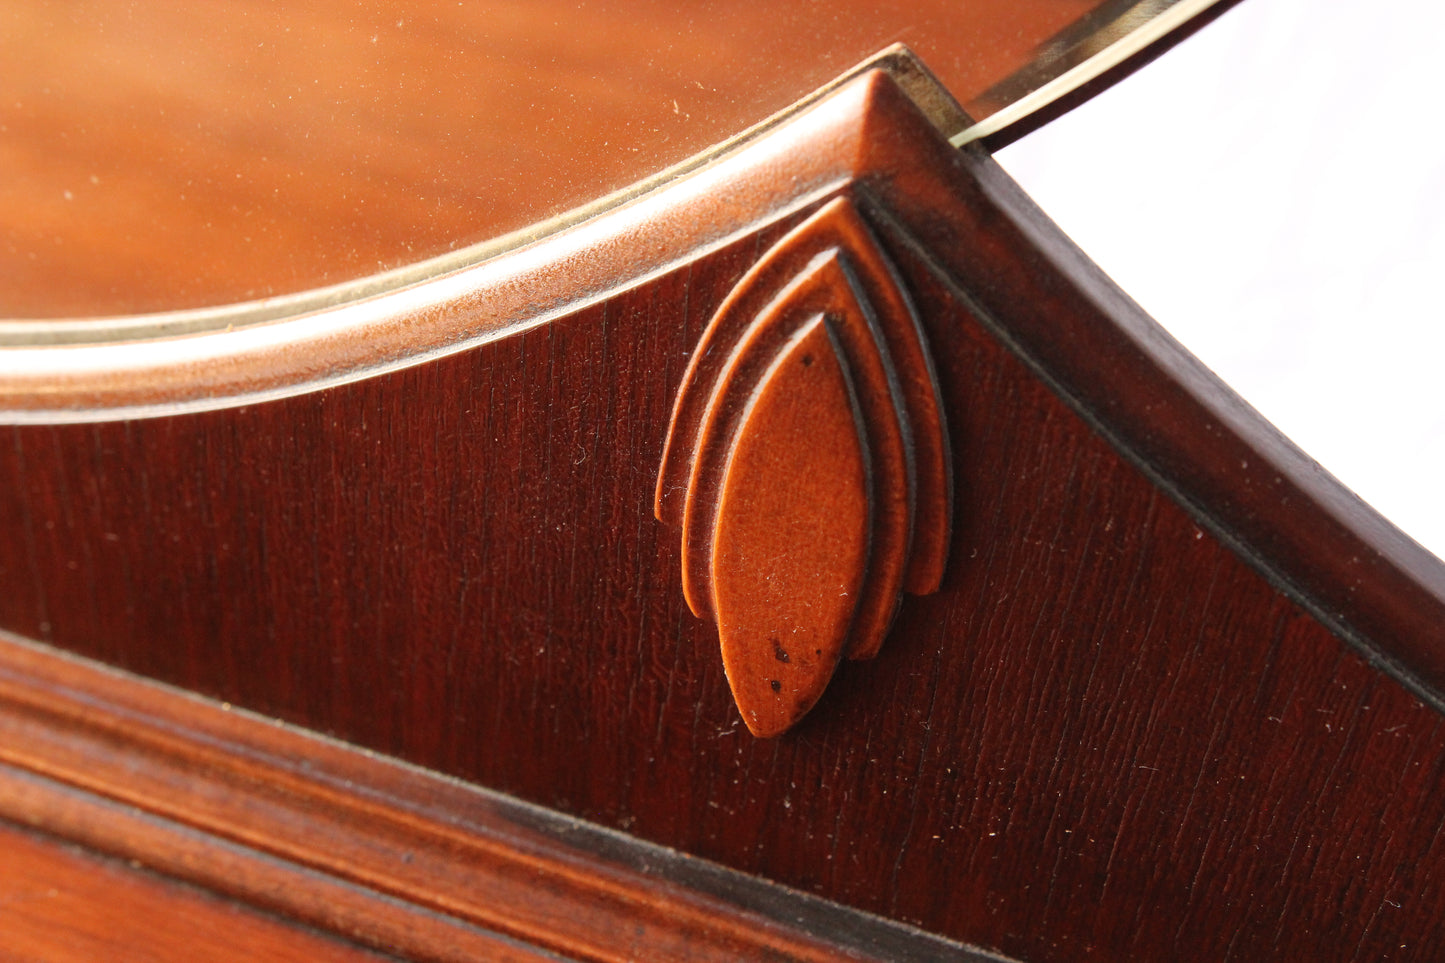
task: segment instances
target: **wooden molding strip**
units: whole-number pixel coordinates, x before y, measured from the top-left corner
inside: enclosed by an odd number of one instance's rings
[[[84,963],[143,960],[147,963],[234,963],[239,955],[251,961],[327,963],[394,963],[395,958],[295,923],[139,867],[0,820],[0,952],[6,960],[33,963]]]
[[[8,634],[0,634],[0,817],[122,857],[375,948],[426,960],[738,960],[987,959],[979,951],[699,861],[689,857],[42,647]]]

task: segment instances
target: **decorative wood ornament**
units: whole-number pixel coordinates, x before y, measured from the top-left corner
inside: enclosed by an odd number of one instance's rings
[[[783,734],[817,702],[842,657],[865,660],[877,654],[904,592],[926,594],[938,589],[946,562],[952,504],[950,456],[936,381],[920,325],[896,274],[848,197],[832,200],[765,254],[721,304],[692,357],[675,404],[656,492],[656,517],[682,529],[684,594],[694,614],[717,621],[726,674],[743,719],[755,736]]]

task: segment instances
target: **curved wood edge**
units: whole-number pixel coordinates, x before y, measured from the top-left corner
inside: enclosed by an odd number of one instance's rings
[[[76,323],[77,338],[98,325],[122,326],[118,339],[94,343],[0,346],[0,423],[94,422],[212,410],[300,394],[427,362],[525,329],[646,282],[678,264],[807,205],[853,177],[861,151],[861,120],[880,86],[901,91],[941,131],[967,125],[966,115],[908,49],[894,45],[791,108],[712,151],[543,229],[554,233],[497,255],[489,244],[467,259],[466,252],[351,285],[226,309],[236,316],[216,329],[197,313]]]
[[[1445,703],[1445,563],[1414,542],[1301,451],[1158,325],[1072,243],[978,144],[957,152],[939,140],[897,92],[881,92],[870,118],[861,185],[875,199],[869,222],[879,226],[885,247],[904,244],[936,270],[991,331],[1130,460],[1252,565],[1368,658],[1443,712]]]
[[[723,960],[997,959],[979,951],[699,861],[686,856],[79,659],[0,632],[0,817],[60,836],[379,949],[428,960],[670,959]]]

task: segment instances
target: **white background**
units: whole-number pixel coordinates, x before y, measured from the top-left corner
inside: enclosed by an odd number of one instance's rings
[[[1335,0],[1248,0],[1116,87],[999,153],[998,159],[1075,241],[1171,333],[1332,473],[1435,554],[1445,557],[1445,398],[1440,371],[1445,347],[1445,99],[1445,4],[1373,4]]]

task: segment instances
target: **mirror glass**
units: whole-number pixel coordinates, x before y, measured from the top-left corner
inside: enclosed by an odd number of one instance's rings
[[[260,5],[224,0],[119,3],[39,1],[0,8],[0,319],[82,318],[183,310],[262,300],[368,277],[460,251],[473,259],[523,243],[563,223],[558,218],[665,170],[765,120],[893,42],[908,43],[977,119],[988,119],[1134,24],[1203,0],[784,0],[764,4],[557,0],[367,4],[338,0]],[[1445,339],[1436,290],[1445,257],[1445,140],[1435,122],[1436,46],[1445,8],[1417,2],[1367,14],[1356,4],[1310,0],[1247,0],[1145,70],[1003,151],[998,158],[1078,243],[1178,338],[1323,465],[1436,553],[1445,556],[1445,516],[1436,497],[1445,460],[1445,407],[1433,378]]]
[[[1063,36],[1074,47],[1139,4],[1137,0],[777,0],[768,3],[550,0],[440,0],[399,5],[335,0],[259,4],[226,0],[152,0],[130,3],[38,1],[0,7],[0,318],[47,318],[134,314],[251,301],[343,282],[488,242],[505,249],[547,230],[556,215],[594,202],[738,135],[893,43],[908,43],[961,101],[986,114],[997,106],[988,93]]]

